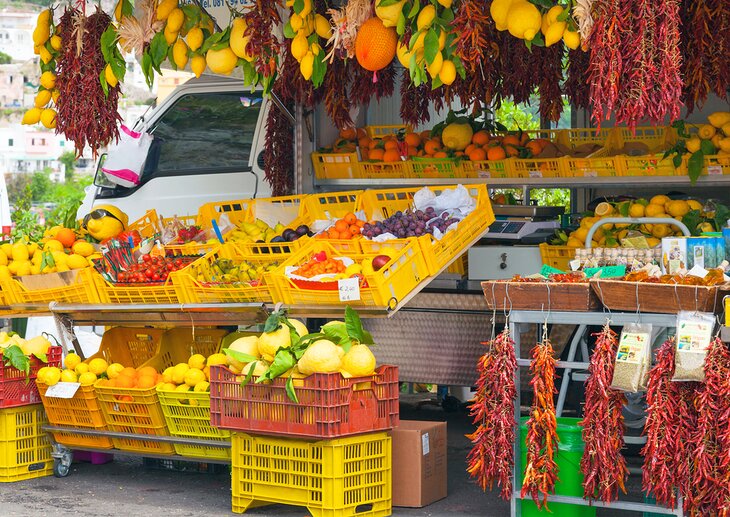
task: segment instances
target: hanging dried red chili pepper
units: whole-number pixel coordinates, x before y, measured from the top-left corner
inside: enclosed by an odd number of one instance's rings
[[[556,123],[559,121],[564,108],[561,86],[563,78],[563,69],[564,45],[554,45],[548,48],[540,47],[535,47],[532,49],[534,54],[533,59],[537,59],[539,63],[537,68],[539,76],[539,80],[538,91],[540,99],[539,110],[541,117]]]
[[[270,89],[277,74],[278,62],[278,57],[281,53],[281,43],[276,35],[276,27],[281,24],[279,9],[283,9],[285,3],[281,0],[256,0],[254,4],[248,6],[244,18],[247,24],[245,35],[250,38],[246,50],[255,57],[253,62],[256,72],[260,75],[260,79],[266,92]]]
[[[661,0],[656,4],[657,20],[657,47],[658,55],[656,65],[655,95],[659,95],[661,100],[659,104],[660,108],[651,116],[652,120],[658,122],[667,117],[671,120],[676,120],[681,116],[683,79],[681,71],[682,63],[682,56],[680,50],[680,32],[681,19],[679,14],[680,0]],[[727,22],[730,23],[730,16]]]
[[[694,467],[688,488],[689,492],[684,509],[691,515],[710,515],[714,514],[725,515],[730,511],[730,457],[728,453],[728,429],[730,420],[730,394],[728,380],[730,376],[730,352],[727,347],[719,338],[715,338],[708,349],[704,367],[705,371],[705,381],[698,390],[695,402],[698,413],[696,426],[691,429],[695,448],[692,455]]]
[[[529,101],[535,90],[539,86],[541,74],[535,72],[540,66],[538,47],[533,47],[531,52],[522,40],[513,37],[508,33],[500,32],[500,38],[499,69],[502,73],[502,90],[507,95],[511,96],[515,104],[525,103]]]
[[[618,345],[617,335],[607,324],[597,336],[595,348],[591,357],[588,379],[585,386],[585,403],[583,420],[578,424],[583,426],[582,434],[585,445],[585,449],[581,462],[581,468],[584,478],[584,498],[588,500],[599,499],[608,503],[616,499],[620,488],[625,493],[625,480],[628,475],[625,459],[620,452],[624,444],[623,437],[624,430],[622,409],[626,399],[622,392],[610,388],[615,364],[614,361]]]
[[[324,98],[325,110],[330,118],[338,129],[352,127],[353,123],[350,114],[351,101],[348,94],[349,77],[347,64],[342,59],[334,59],[328,67],[322,87],[324,91]]]
[[[417,126],[430,121],[430,113],[429,109],[430,103],[430,86],[423,84],[417,87],[413,85],[407,72],[403,72],[400,89],[401,99],[400,116],[404,123]]]
[[[730,3],[725,0],[714,0],[715,8],[712,15],[713,32],[715,44],[714,50],[710,55],[713,81],[711,85],[713,92],[721,98],[727,98],[727,88],[730,83]]]
[[[479,375],[476,386],[477,390],[473,401],[470,406],[470,414],[476,427],[475,432],[467,436],[474,445],[467,457],[467,471],[483,490],[491,489],[495,483],[501,488],[500,495],[504,500],[509,500],[512,494],[512,470],[514,466],[515,414],[515,399],[517,395],[515,381],[517,366],[514,343],[506,329],[493,340],[485,343],[488,351],[478,360],[477,369]]]
[[[556,361],[553,355],[553,348],[546,336],[541,343],[536,344],[532,352],[532,362],[529,368],[533,378],[530,383],[533,389],[533,402],[527,422],[526,451],[527,456],[521,496],[530,495],[539,509],[548,509],[547,500],[548,495],[554,492],[555,484],[558,479],[558,468],[555,459],[558,442],[556,413],[554,404],[555,384],[555,375]]]
[[[373,73],[364,69],[358,64],[356,60],[351,60],[347,62],[351,73],[352,81],[350,89],[350,100],[355,104],[368,105],[374,96],[377,101],[384,97],[388,97],[393,94],[396,74],[395,66],[392,63],[385,68],[377,72],[377,82],[373,82]]]
[[[57,86],[59,93],[57,104],[57,132],[74,142],[76,153],[80,156],[87,144],[94,155],[102,148],[118,139],[118,124],[121,120],[118,110],[119,85],[110,88],[106,96],[99,79],[106,65],[101,48],[101,36],[109,26],[111,19],[107,14],[97,8],[96,12],[87,18],[79,11],[69,8],[62,15],[59,24],[63,47],[57,63]]]
[[[681,50],[684,57],[683,68],[684,87],[683,100],[690,114],[695,108],[703,105],[712,89],[712,71],[711,56],[715,51],[715,36],[712,32],[712,0],[683,0],[680,9],[682,26],[681,37]]]
[[[569,51],[568,58],[567,77],[564,86],[565,93],[570,103],[576,107],[585,110],[589,109],[590,103],[590,91],[587,79],[588,64],[590,56],[588,52],[579,49]]]

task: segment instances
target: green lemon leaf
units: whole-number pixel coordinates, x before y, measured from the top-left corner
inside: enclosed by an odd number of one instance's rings
[[[102,69],[99,75],[99,80],[101,85],[104,92],[105,97],[108,97],[109,92],[109,88],[107,83],[104,69]]]
[[[427,63],[430,64],[434,61],[435,57],[439,51],[439,40],[438,34],[432,26],[427,33],[424,42],[424,56]]]
[[[400,12],[398,19],[396,29],[398,36],[402,36],[405,32],[406,22],[406,18],[403,11]]]
[[[20,347],[16,345],[12,345],[4,349],[3,355],[3,359],[6,366],[9,366],[24,372],[27,376],[30,371],[30,359],[25,355]]]
[[[362,323],[360,318],[356,311],[349,306],[347,306],[345,310],[345,321],[348,334],[351,339],[361,343],[364,340]]]
[[[248,384],[253,376],[253,373],[255,369],[256,365],[255,363],[251,363],[246,376],[241,383],[241,386],[244,386]]]
[[[420,5],[420,0],[414,0],[413,4],[410,11],[409,10],[408,17],[409,19],[413,18],[417,15],[421,8]]]
[[[694,184],[700,176],[704,165],[704,153],[700,150],[693,153],[690,157],[688,161],[688,175],[690,179],[692,184]]]
[[[284,36],[288,39],[292,39],[296,36],[296,32],[293,30],[289,21],[286,21],[288,22],[284,25],[283,32]]]
[[[225,348],[221,350],[226,356],[230,357],[235,360],[244,363],[249,363],[254,362],[259,359],[254,356],[239,351],[228,349],[230,348]]]
[[[286,382],[285,388],[286,390],[287,395],[289,399],[298,404],[299,403],[298,398],[295,391],[294,386],[293,378],[289,377]]]

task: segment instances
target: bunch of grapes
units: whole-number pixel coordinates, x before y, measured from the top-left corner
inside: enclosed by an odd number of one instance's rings
[[[413,210],[399,211],[390,217],[382,221],[377,222],[373,224],[367,223],[363,226],[362,235],[371,239],[385,233],[389,233],[399,238],[416,237],[427,234],[433,234],[434,228],[438,228],[441,232],[445,232],[448,227],[459,220],[451,217],[445,212],[439,216],[436,213],[433,207],[429,207],[424,210],[411,211]]]

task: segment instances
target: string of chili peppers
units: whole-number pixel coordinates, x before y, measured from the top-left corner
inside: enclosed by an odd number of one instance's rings
[[[491,489],[495,483],[501,488],[500,495],[504,500],[509,500],[512,494],[512,470],[514,466],[515,414],[516,385],[515,380],[517,364],[513,341],[507,328],[494,339],[485,343],[487,350],[477,363],[478,377],[474,399],[470,406],[470,414],[476,427],[475,431],[466,437],[474,444],[467,457],[467,471],[471,477],[475,478],[482,490]]]
[[[583,426],[582,436],[586,447],[581,462],[581,468],[584,478],[584,498],[588,500],[599,499],[607,503],[614,501],[617,497],[619,488],[625,493],[625,481],[628,475],[625,459],[620,452],[624,445],[623,436],[624,429],[622,409],[625,402],[625,397],[622,392],[610,388],[612,379],[618,342],[616,333],[606,324],[601,332],[596,334],[596,343],[589,367],[589,377],[585,386],[585,403],[583,420],[578,424]]]
[[[555,386],[555,374],[556,362],[552,345],[545,330],[542,341],[536,344],[532,351],[532,361],[530,367],[532,378],[530,383],[533,389],[533,402],[527,422],[526,449],[526,464],[521,494],[523,499],[528,493],[539,509],[548,509],[547,498],[550,493],[554,493],[555,484],[558,479],[558,469],[555,456],[559,439],[557,433],[557,422],[554,402]]]

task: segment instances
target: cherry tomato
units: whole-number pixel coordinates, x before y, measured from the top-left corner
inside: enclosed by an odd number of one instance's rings
[[[151,257],[148,253],[147,255],[143,255],[142,260],[145,262],[149,262],[151,261],[153,257]]]

